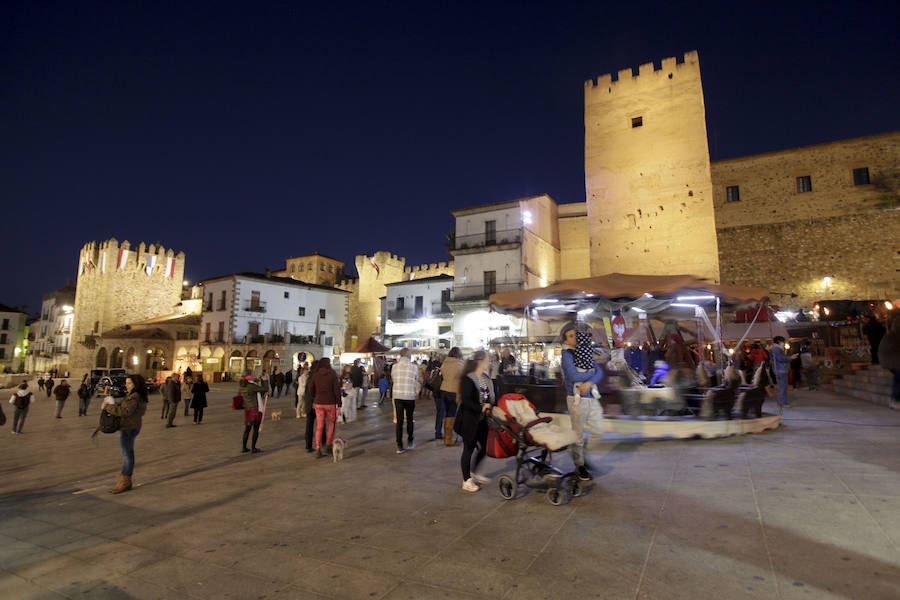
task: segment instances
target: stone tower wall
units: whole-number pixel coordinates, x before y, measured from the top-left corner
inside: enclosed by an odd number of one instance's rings
[[[685,54],[682,64],[674,58],[663,59],[659,70],[651,63],[641,65],[636,76],[631,69],[622,70],[615,76],[607,74],[585,83],[585,179],[592,276],[612,272],[650,274],[670,274],[687,273],[719,281],[719,265],[703,95],[698,54],[694,51]],[[633,119],[642,118],[642,126],[633,127]]]
[[[127,240],[120,245],[115,238],[100,242],[89,242],[82,248],[79,257],[72,340],[70,348],[69,368],[74,373],[85,372],[93,367],[97,349],[85,344],[86,338],[132,322],[172,313],[181,299],[185,260],[184,252],[175,253],[161,246],[140,244],[134,250]],[[166,276],[167,258],[175,258],[174,274],[170,277]],[[122,269],[118,268],[119,248],[129,251]],[[156,261],[149,275],[146,270],[147,254],[155,255]]]

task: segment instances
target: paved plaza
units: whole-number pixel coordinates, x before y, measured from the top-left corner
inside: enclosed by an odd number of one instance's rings
[[[639,599],[848,598],[871,600],[900,598],[900,413],[826,393],[799,392],[780,431],[715,440],[649,441],[604,438],[589,455],[598,479],[586,495],[556,508],[536,491],[505,502],[496,491],[496,479],[511,463],[487,459],[487,471],[495,480],[474,495],[460,491],[459,450],[432,441],[434,412],[430,400],[417,403],[416,450],[396,455],[389,406],[365,408],[359,421],[339,428],[349,446],[340,465],[304,452],[302,420],[295,420],[290,399],[274,399],[271,404],[284,410],[283,419],[265,423],[257,455],[240,454],[241,414],[230,409],[233,386],[216,384],[203,425],[193,426],[179,413],[175,430],[162,428],[159,394],[153,396],[136,448],[135,490],[114,497],[105,491],[115,483],[121,461],[115,434],[90,439],[100,402],[94,401],[89,418],[76,418],[77,400],[68,400],[63,419],[53,419],[53,403],[44,398],[32,408],[22,436],[9,435],[9,423],[0,437],[0,599],[96,598],[405,599],[493,598],[498,599],[584,598]]]

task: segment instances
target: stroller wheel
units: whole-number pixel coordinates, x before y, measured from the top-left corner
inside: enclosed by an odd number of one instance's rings
[[[566,479],[565,483],[565,487],[568,493],[572,497],[577,497],[581,496],[584,490],[582,483],[577,476],[571,476]]]
[[[561,488],[552,487],[547,490],[547,498],[550,503],[555,506],[558,506],[568,501],[569,497],[570,497],[567,491]]]
[[[513,499],[516,495],[518,490],[518,484],[514,479],[506,475],[502,475],[498,481],[498,486],[500,494],[504,499],[509,500]]]

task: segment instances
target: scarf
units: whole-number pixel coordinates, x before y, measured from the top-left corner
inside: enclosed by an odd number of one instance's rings
[[[491,379],[484,374],[473,371],[467,375],[474,383],[479,393],[479,399],[481,404],[488,402],[493,405],[496,405],[495,395]]]

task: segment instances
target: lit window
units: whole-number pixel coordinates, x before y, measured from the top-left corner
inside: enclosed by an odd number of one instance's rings
[[[869,171],[867,167],[863,168],[853,169],[853,178],[855,186],[866,185],[870,184]]]
[[[797,193],[806,193],[812,191],[811,184],[811,176],[802,176],[797,178]]]
[[[295,269],[296,265],[292,264],[290,268],[290,272],[293,273],[295,272]]]
[[[736,202],[740,200],[739,186],[727,186],[726,189],[726,202]]]

